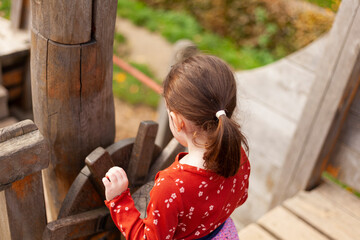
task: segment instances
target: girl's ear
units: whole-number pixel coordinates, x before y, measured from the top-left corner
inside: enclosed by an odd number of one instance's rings
[[[184,121],[181,115],[177,113],[173,112],[170,112],[170,117],[171,117],[174,124],[174,127],[177,132],[180,132],[184,126]]]

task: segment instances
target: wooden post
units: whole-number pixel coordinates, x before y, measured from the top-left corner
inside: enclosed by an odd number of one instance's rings
[[[71,184],[84,165],[84,159],[91,151],[100,146],[105,147],[113,143],[115,134],[114,111],[112,88],[112,53],[117,1],[87,0],[66,1],[46,0],[31,0],[32,19],[31,62],[32,96],[33,101],[34,119],[45,138],[49,139],[51,148],[51,159],[49,168],[42,173],[45,180],[45,193],[48,200],[50,210],[48,219],[52,221],[56,218],[62,202]]]
[[[360,0],[342,1],[342,3],[328,38],[328,51],[324,52],[323,60],[316,73],[317,78],[311,90],[301,118],[288,152],[285,164],[274,193],[274,198],[271,205],[275,206],[285,199],[292,196],[300,190],[312,187],[317,183],[321,173],[324,157],[328,156],[342,126],[344,117],[351,103],[358,84],[360,44],[359,38],[360,30],[359,24],[360,20]]]
[[[29,29],[30,21],[30,0],[12,0],[11,3],[11,15],[10,13],[11,21],[11,26],[15,29]]]
[[[49,156],[49,151],[47,142],[40,133],[32,121],[28,120],[0,129],[0,225],[0,239],[10,239],[14,240],[21,239],[40,239],[46,226],[45,204],[42,185],[41,170],[48,166]]]

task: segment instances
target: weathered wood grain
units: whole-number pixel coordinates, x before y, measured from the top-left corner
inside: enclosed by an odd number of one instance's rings
[[[352,194],[350,192],[327,180],[326,182],[321,184],[320,186],[313,190],[312,191],[322,195],[329,201],[333,202],[334,204],[350,215],[352,215],[358,219],[360,219],[360,209],[359,198]]]
[[[349,111],[340,135],[339,140],[349,147],[356,151],[360,153],[360,114],[358,114],[354,111],[352,111],[352,107]],[[358,96],[360,92],[358,89]]]
[[[63,202],[60,210],[58,215],[58,219],[70,216],[76,214],[85,212],[90,210],[95,209],[104,205],[104,203],[99,194],[96,190],[91,180],[90,181],[91,175],[90,171],[86,165],[78,175],[71,186]]]
[[[57,240],[64,239],[72,239],[76,238],[83,237],[107,230],[115,229],[115,225],[114,225],[110,215],[109,211],[106,207],[102,207],[97,209],[74,215],[63,218],[48,224],[43,234],[43,238],[48,240],[52,239]]]
[[[276,238],[270,234],[268,232],[258,225],[254,223],[252,223],[245,228],[240,231],[239,234],[239,238],[242,240],[275,240],[278,238]]]
[[[5,194],[7,209],[7,218],[9,223],[11,235],[11,239],[16,240],[26,239],[30,237],[33,239],[41,239],[41,237],[46,225],[45,205],[43,192],[41,172],[39,171],[27,176],[23,179],[12,184],[11,188],[5,189]]]
[[[324,53],[323,59],[316,73],[317,79],[311,90],[301,118],[288,152],[287,159],[283,167],[283,171],[276,186],[274,197],[272,204],[274,206],[288,197],[293,195],[301,189],[305,188],[309,181],[317,160],[321,151],[333,120],[339,108],[341,113],[346,105],[341,105],[341,101],[348,87],[353,86],[353,71],[357,68],[355,64],[359,54],[358,41],[360,26],[354,23],[359,22],[360,12],[358,8],[360,1],[344,1],[341,5],[330,33],[327,45],[330,50]]]
[[[35,124],[29,120],[28,120],[0,129],[0,189],[8,186],[8,185],[29,175],[47,167],[49,160],[49,146],[47,142],[41,134],[36,128]]]
[[[121,167],[126,171],[127,171],[129,163],[130,158],[132,153],[133,146],[135,141],[135,138],[127,138],[129,139],[125,139],[118,141],[106,148],[106,150],[110,155],[115,165]]]
[[[40,32],[41,35],[50,40],[64,44],[78,44],[90,41],[91,37],[92,11],[92,0],[66,1],[61,1],[51,0],[47,1],[39,0],[32,0],[31,8],[32,14],[32,24],[33,28]]]
[[[114,166],[114,164],[109,153],[104,149],[102,147],[98,147],[86,157],[85,162],[91,173],[91,179],[97,191],[101,196],[104,201],[105,199],[105,188],[102,182],[102,179],[110,168]]]
[[[0,122],[0,128],[8,127],[9,126],[18,122],[18,120],[16,118],[12,117],[7,117],[9,118],[1,119]]]
[[[155,139],[158,127],[158,124],[152,121],[144,121],[140,123],[140,124],[130,159],[129,165],[127,171],[128,178],[129,180],[129,184],[134,187],[142,185],[145,181],[148,174],[149,168],[152,160],[155,143]]]
[[[279,237],[281,239],[289,239],[306,240],[310,239],[315,240],[324,240],[329,239],[320,233],[305,222],[300,219],[295,215],[294,215],[286,209],[280,206],[273,209],[268,213],[263,216],[258,220],[258,224],[259,224],[268,231]]]
[[[7,207],[6,202],[5,191],[0,191],[0,239],[11,239],[11,235],[9,223],[8,218]]]
[[[357,191],[360,191],[360,150],[358,147],[357,149],[351,148],[341,142],[337,142],[336,146],[334,149],[333,153],[330,158],[329,162],[327,166],[327,170],[333,174],[336,178],[350,187]]]
[[[314,192],[307,193],[305,192],[301,192],[294,197],[284,202],[284,206],[292,212],[313,226],[318,229],[325,234],[333,239],[350,240],[357,239],[360,234],[360,220],[348,214],[336,205],[325,198],[321,195]]]
[[[148,204],[150,200],[150,192],[154,185],[154,181],[150,181],[152,182],[147,182],[147,183],[143,185],[137,190],[132,194],[132,199],[133,197],[135,206],[140,213],[141,214],[140,216],[141,218],[145,218],[147,217],[146,212]]]
[[[162,151],[160,155],[155,161],[148,172],[147,176],[146,177],[146,182],[153,181],[157,172],[166,168],[171,165],[172,162],[174,162],[176,156],[179,152],[184,151],[184,148],[174,137]]]

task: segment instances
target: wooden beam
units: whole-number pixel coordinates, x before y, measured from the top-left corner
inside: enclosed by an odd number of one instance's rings
[[[34,123],[30,120],[26,120],[10,126],[0,129],[0,190],[4,187],[27,176],[43,169],[47,167],[49,162],[49,147],[47,142],[41,134]]]
[[[113,1],[86,0],[74,1],[53,1],[31,1],[33,17],[31,60],[32,97],[33,101],[34,118],[40,130],[50,142],[51,148],[51,160],[49,168],[44,173],[46,194],[54,220],[69,189],[74,180],[84,165],[84,159],[89,153],[99,146],[106,147],[113,143],[115,134],[115,126],[114,107],[112,89],[112,51],[117,2]]]
[[[73,239],[90,235],[107,230],[115,229],[115,226],[111,218],[109,211],[106,207],[102,207],[97,209],[74,215],[59,219],[48,224],[44,232],[42,239],[47,240]]]
[[[328,134],[331,126],[338,111],[343,112],[342,100],[344,96],[347,96],[346,91],[355,85],[353,76],[357,69],[357,61],[359,53],[359,35],[360,25],[356,23],[360,21],[359,0],[353,0],[351,1],[344,1],[341,5],[328,39],[328,48],[330,50],[325,52],[321,63],[317,72],[317,78],[311,90],[301,118],[288,152],[284,166],[274,193],[274,197],[271,204],[273,206],[277,205],[283,200],[293,195],[300,190],[305,188],[311,179],[311,175],[316,165]]]
[[[103,184],[102,179],[105,175],[108,170],[112,167],[115,166],[112,160],[110,155],[106,150],[101,147],[96,148],[91,154],[86,157],[85,162],[89,169],[91,173],[91,179],[98,193],[99,193],[103,200],[105,200],[105,188]]]
[[[89,42],[91,39],[92,13],[93,6],[92,4],[93,0],[65,1],[58,1],[52,0],[50,1],[31,1],[32,21],[32,27],[38,31],[44,37],[55,42],[65,44],[77,44]]]
[[[0,202],[4,209],[0,213],[0,230],[0,239],[25,239],[30,237],[34,239],[41,239],[42,233],[46,225],[46,221],[45,206],[41,170],[47,167],[49,162],[49,148],[48,143],[40,133],[35,124],[31,120],[26,120],[10,126],[0,129],[0,191],[4,190],[0,195]]]
[[[136,187],[141,185],[145,183],[146,178],[148,174],[149,168],[152,161],[153,153],[155,146],[155,139],[158,127],[158,124],[152,121],[144,121],[140,123],[137,135],[132,152],[127,173],[129,181],[130,186]]]

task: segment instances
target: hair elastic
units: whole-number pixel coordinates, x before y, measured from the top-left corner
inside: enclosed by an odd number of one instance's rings
[[[226,112],[223,110],[218,110],[220,111],[216,112],[216,116],[219,120],[219,118],[221,115],[225,115],[226,117]]]

